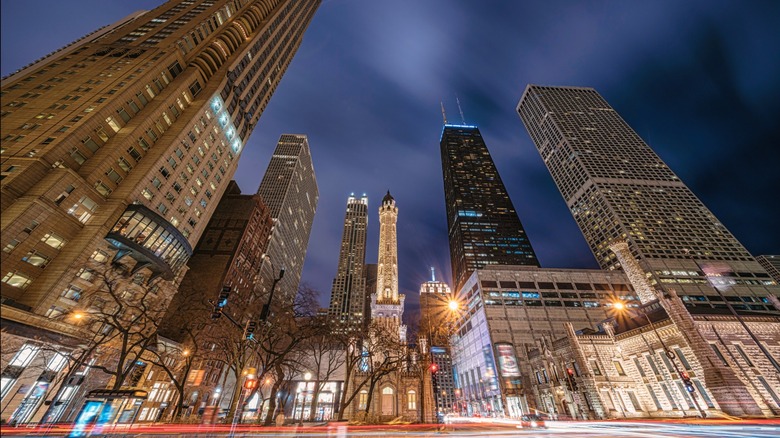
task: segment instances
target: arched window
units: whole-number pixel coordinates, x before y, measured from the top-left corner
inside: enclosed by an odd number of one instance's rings
[[[410,389],[407,393],[408,409],[411,410],[416,410],[417,408],[417,396],[415,391]]]

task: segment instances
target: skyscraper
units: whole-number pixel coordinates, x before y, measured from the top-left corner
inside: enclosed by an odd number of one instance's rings
[[[277,285],[275,292],[278,299],[292,300],[297,292],[319,195],[307,136],[284,134],[280,138],[262,180],[257,193],[262,196],[268,207],[273,224],[266,260],[262,265],[258,287],[264,292],[269,292],[274,278],[278,277],[280,269],[285,269],[284,275]]]
[[[449,337],[446,329],[442,326],[454,310],[449,308],[449,302],[454,299],[452,292],[449,286],[444,282],[436,280],[433,266],[431,271],[432,275],[431,280],[421,284],[419,293],[420,307],[420,333],[428,337],[428,341],[431,346],[447,346]]]
[[[444,124],[440,141],[451,260],[454,286],[457,292],[474,270],[489,265],[525,265],[540,266],[537,258],[480,132],[476,126]]]
[[[63,333],[72,320],[66,317],[73,309],[84,305],[73,291],[96,288],[82,272],[86,263],[111,260],[125,264],[139,282],[155,282],[162,306],[170,299],[194,247],[234,173],[243,148],[303,38],[320,0],[283,1],[263,0],[172,0],[153,10],[138,13],[84,37],[2,79],[2,204],[2,316],[4,323],[14,320],[15,334],[34,337],[38,328]]]
[[[365,195],[359,199],[352,195],[347,199],[347,204],[337,272],[332,286],[329,310],[329,317],[339,328],[349,332],[365,330],[368,315],[364,313],[367,304],[365,258],[368,215],[368,199]]]
[[[619,267],[618,259],[610,248],[617,239],[627,239],[631,253],[655,282],[672,285],[680,296],[692,306],[726,308],[723,299],[711,288],[703,286],[710,279],[725,295],[741,295],[739,308],[754,310],[773,310],[766,302],[766,296],[779,293],[776,284],[754,258],[657,155],[593,88],[553,87],[528,85],[516,109],[601,267],[608,270]]]

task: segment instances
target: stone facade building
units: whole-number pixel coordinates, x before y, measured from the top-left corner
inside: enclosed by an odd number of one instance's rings
[[[62,336],[90,337],[90,330],[75,317],[89,312],[89,304],[80,299],[96,289],[88,264],[113,262],[129,273],[128,285],[155,287],[156,308],[165,309],[186,272],[186,263],[236,169],[241,152],[296,51],[320,1],[232,0],[172,0],[150,11],[142,11],[84,37],[2,79],[3,104],[1,149],[2,274],[1,290],[3,327],[14,327],[14,337],[25,337],[34,345]],[[3,408],[7,413],[39,392],[23,388],[4,356],[2,364],[8,394],[16,395],[22,388],[25,397],[2,398]],[[3,335],[3,352],[11,352],[13,337]],[[50,385],[44,397],[52,397],[54,385]]]

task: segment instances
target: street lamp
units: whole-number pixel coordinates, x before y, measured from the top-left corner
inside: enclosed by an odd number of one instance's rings
[[[780,365],[769,352],[763,344],[762,344],[742,318],[737,312],[732,305],[726,298],[722,292],[712,281],[708,281],[710,285],[718,294],[721,300],[724,302],[731,313],[738,321],[761,351],[772,365],[777,373],[780,374]],[[698,262],[694,259],[691,251],[687,249],[682,249],[689,257],[691,261],[695,263],[697,267],[704,275],[709,280],[710,276]]]
[[[284,267],[282,267],[279,272],[278,277],[274,278],[270,291],[269,296],[267,302],[263,306],[259,318],[260,322],[266,322],[270,312],[270,308],[277,283],[283,278],[285,271]],[[271,264],[272,268],[273,271],[273,264]],[[264,258],[268,258],[267,256]]]
[[[306,372],[304,375],[304,379],[305,383],[304,388],[302,392],[302,399],[300,403],[301,415],[300,414],[299,426],[303,425],[304,412],[306,403],[306,399],[308,391],[308,383],[312,376],[311,372]]]
[[[680,371],[680,370],[675,360],[676,356],[668,347],[661,336],[656,327],[643,307],[641,311],[642,316],[644,316],[660,343],[664,351],[665,356],[669,359],[676,373],[681,380],[683,380],[687,389],[690,394],[696,408],[699,411],[701,418],[706,418],[706,412],[701,408],[694,392],[694,388],[690,383],[687,372]],[[620,311],[626,310],[626,307],[624,303],[618,301],[613,303],[613,309]]]

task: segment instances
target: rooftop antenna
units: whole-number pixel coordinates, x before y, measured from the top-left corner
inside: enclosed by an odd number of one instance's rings
[[[466,125],[465,119],[460,103],[458,96],[456,94],[456,99],[457,105],[459,110],[463,125]]]
[[[433,282],[437,281],[435,279],[435,268],[433,267],[429,268],[431,269],[432,278],[432,282]]]
[[[445,108],[444,109],[443,103],[444,102],[440,101],[442,115],[443,117],[443,122],[446,126],[447,122]]]

